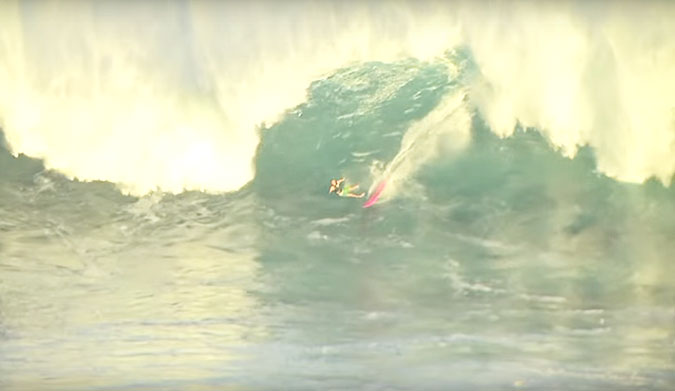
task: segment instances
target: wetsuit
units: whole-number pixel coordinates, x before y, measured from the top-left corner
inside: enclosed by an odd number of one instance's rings
[[[355,185],[340,185],[336,191],[337,196],[345,197],[352,193],[353,189],[354,191],[356,187]]]

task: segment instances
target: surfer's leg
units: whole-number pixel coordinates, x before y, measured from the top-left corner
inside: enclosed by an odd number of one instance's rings
[[[344,194],[349,197],[358,198],[364,197],[365,193],[366,192],[359,194],[355,194],[354,191],[359,187],[358,183],[353,185],[349,185],[345,186],[344,190]]]

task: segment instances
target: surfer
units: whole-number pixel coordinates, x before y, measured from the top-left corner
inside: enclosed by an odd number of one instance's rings
[[[350,185],[344,185],[345,177],[338,179],[332,179],[330,188],[329,193],[335,192],[338,196],[343,197],[361,198],[365,196],[365,192],[359,193],[355,193],[359,186],[358,184]]]

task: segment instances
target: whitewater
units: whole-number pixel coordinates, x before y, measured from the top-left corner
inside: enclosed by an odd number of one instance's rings
[[[463,390],[671,390],[675,384],[675,102],[675,7],[671,2],[515,2],[106,1],[0,1],[0,388],[8,390],[284,389]],[[360,200],[329,195],[329,179],[342,177],[371,191],[382,179],[388,184],[378,204],[363,210]]]

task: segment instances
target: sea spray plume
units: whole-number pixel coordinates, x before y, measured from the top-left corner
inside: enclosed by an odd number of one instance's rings
[[[382,200],[389,200],[411,186],[403,186],[410,181],[419,168],[433,159],[442,155],[446,158],[450,158],[455,154],[461,151],[470,142],[471,117],[465,99],[464,91],[460,90],[449,94],[425,117],[411,126],[402,139],[400,150],[393,159],[381,171],[376,163],[371,170],[374,176],[373,187],[383,180],[387,180],[387,190],[383,194]]]
[[[84,180],[106,180],[118,183],[124,191],[139,194],[157,189],[173,192],[189,189],[219,192],[237,190],[253,178],[253,156],[259,140],[254,128],[262,122],[273,123],[287,110],[302,102],[309,84],[346,65],[371,60],[390,61],[410,56],[421,57],[437,52],[447,42],[429,39],[428,31],[442,31],[442,25],[421,14],[412,14],[405,3],[386,5],[375,3],[341,5],[330,2],[227,2],[147,1],[129,2],[99,1],[26,3],[9,1],[0,3],[0,113],[12,150],[43,158],[47,167]],[[422,19],[432,30],[421,31],[415,28]]]
[[[579,146],[588,145],[594,149],[599,171],[622,181],[641,182],[653,175],[668,185],[675,170],[675,39],[675,2],[509,2],[495,4],[489,8],[466,6],[461,9],[465,42],[471,49],[484,80],[484,89],[472,96],[492,130],[502,137],[511,136],[517,122],[526,127],[536,127],[566,156],[573,157]]]
[[[411,181],[413,176],[422,166],[441,156],[445,159],[453,158],[467,146],[471,138],[471,120],[473,108],[469,105],[469,90],[466,86],[471,86],[479,75],[468,48],[459,48],[448,52],[435,60],[439,63],[444,64],[447,69],[449,80],[446,95],[426,116],[412,124],[403,137],[400,148],[392,160],[383,165],[379,161],[370,166],[373,179],[370,192],[383,180],[387,180],[387,189],[382,198],[387,200],[399,195],[411,195],[419,192]],[[404,190],[408,194],[400,194]]]
[[[620,180],[640,182],[654,175],[667,185],[675,169],[675,46],[674,2],[529,2],[483,3],[383,2],[361,3],[135,1],[28,2],[2,1],[0,9],[0,119],[13,152],[43,158],[46,166],[82,180],[112,180],[129,192],[140,194],[156,189],[175,192],[191,189],[219,192],[236,190],[253,178],[253,156],[259,140],[254,128],[263,121],[272,123],[287,110],[302,102],[309,84],[346,65],[375,60],[389,62],[409,57],[429,59],[461,43],[470,49],[484,79],[483,90],[472,89],[471,100],[496,134],[509,137],[518,121],[525,127],[537,127],[565,156],[573,156],[581,144],[594,148],[599,171]]]

